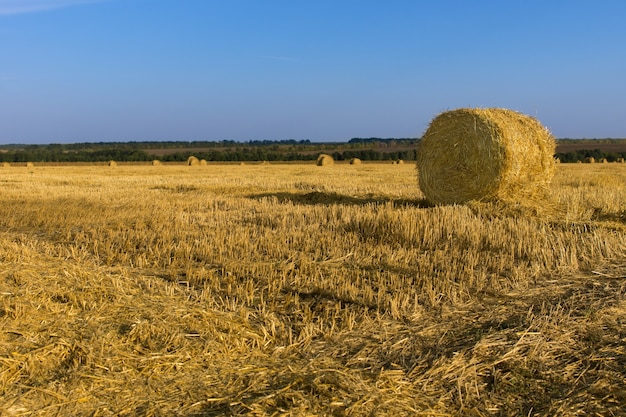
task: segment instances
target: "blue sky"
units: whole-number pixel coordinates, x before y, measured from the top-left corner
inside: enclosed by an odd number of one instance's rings
[[[0,143],[64,143],[104,141],[308,139],[314,141],[346,141],[354,137],[421,137],[431,118],[443,111],[460,107],[505,107],[535,116],[558,137],[585,138],[626,137],[626,1],[465,0],[0,0]]]

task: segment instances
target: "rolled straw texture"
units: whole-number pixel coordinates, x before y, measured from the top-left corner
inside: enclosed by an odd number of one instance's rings
[[[334,164],[334,160],[332,156],[327,154],[320,154],[317,159],[316,164],[318,166],[327,166],[332,165]]]
[[[554,173],[555,140],[548,130],[536,119],[508,109],[492,108],[480,109],[462,108],[440,114],[432,120],[420,143],[417,158],[419,185],[427,200],[435,204],[465,203],[472,200],[485,201],[527,201],[542,196]]]

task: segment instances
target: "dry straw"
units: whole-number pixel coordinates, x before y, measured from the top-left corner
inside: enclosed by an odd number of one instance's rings
[[[187,165],[190,166],[195,166],[200,165],[200,161],[197,157],[193,156],[190,156],[187,161]]]
[[[626,160],[622,157],[618,158],[616,160],[617,163],[624,163],[625,161]]]
[[[114,160],[110,160],[108,163],[108,166],[112,167],[116,167],[117,165],[117,164]]]
[[[32,162],[27,162],[26,165],[26,167],[34,167],[34,163]]]
[[[597,162],[602,163],[608,163],[608,160],[606,158],[602,158]]]
[[[404,160],[400,159],[395,161],[394,160],[394,164],[400,165],[404,164]]]
[[[596,162],[594,157],[586,157],[584,161],[586,163],[594,163]]]
[[[351,158],[349,162],[352,165],[357,165],[362,163],[361,159],[357,158]]]
[[[420,188],[429,201],[436,204],[464,203],[473,200],[523,202],[534,201],[543,196],[544,192],[554,173],[554,162],[555,140],[548,130],[536,119],[508,109],[492,108],[480,109],[462,108],[440,114],[432,120],[420,143],[417,161]]]
[[[205,159],[201,159],[199,163],[200,165],[205,166],[207,165],[207,161]]]
[[[334,164],[334,160],[332,156],[327,154],[320,154],[318,157],[316,162],[317,166],[327,166],[332,165]]]
[[[153,160],[152,162],[152,166],[159,166],[161,165],[161,161],[159,160]]]
[[[9,167],[11,166],[9,162],[3,162],[2,165],[2,167]]]

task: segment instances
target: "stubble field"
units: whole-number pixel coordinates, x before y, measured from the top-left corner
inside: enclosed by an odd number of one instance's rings
[[[506,207],[478,202],[465,206],[428,206],[418,188],[414,165],[365,164],[322,167],[304,164],[274,165],[1,167],[0,175],[0,416],[216,416],[221,415],[292,416],[510,416],[626,415],[626,164],[559,165],[549,198],[541,207]]]

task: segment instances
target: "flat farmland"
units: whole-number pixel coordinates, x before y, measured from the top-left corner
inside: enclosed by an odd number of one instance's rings
[[[375,416],[529,416],[626,415],[626,164],[560,164],[546,200],[541,207],[511,206],[477,202],[461,206],[431,206],[422,198],[414,165],[367,164],[318,167],[311,164],[163,166],[64,166],[0,167],[0,416],[212,416],[223,415],[284,416]]]

